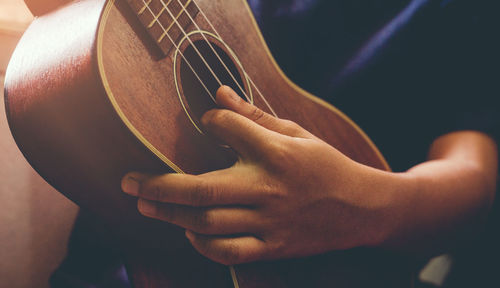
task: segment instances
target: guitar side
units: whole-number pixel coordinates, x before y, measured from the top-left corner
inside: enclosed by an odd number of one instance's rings
[[[141,29],[123,1],[83,0],[36,19],[21,41],[8,68],[6,80],[6,104],[10,126],[17,143],[32,166],[51,184],[75,202],[100,216],[120,239],[120,245],[126,252],[135,287],[198,287],[209,282],[215,287],[233,287],[226,267],[210,262],[197,254],[185,240],[182,229],[142,217],[137,211],[135,200],[120,192],[120,179],[128,171],[139,170],[155,173],[186,172],[195,174],[227,166],[233,158],[224,150],[210,143],[194,128],[176,95],[176,87],[172,80],[175,70],[173,54],[161,59],[150,40],[140,34]],[[303,91],[285,77],[269,52],[245,1],[203,1],[197,2],[211,20],[225,42],[235,53],[248,74],[279,116],[296,122],[358,162],[381,169],[388,169],[387,163],[365,134],[348,118],[332,106]],[[309,286],[362,287],[368,286],[409,287],[409,271],[395,259],[381,252],[355,251],[351,253],[342,252],[299,261],[253,264],[235,267],[239,287],[299,287],[308,280]],[[262,99],[255,98],[255,105],[268,110]],[[198,15],[201,27],[210,31],[208,24]]]

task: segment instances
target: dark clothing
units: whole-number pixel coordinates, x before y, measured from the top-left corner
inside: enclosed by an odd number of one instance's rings
[[[277,61],[287,75],[300,86],[333,104],[353,119],[374,141],[395,171],[403,171],[425,160],[429,146],[436,137],[455,130],[478,130],[489,134],[496,140],[500,139],[500,62],[500,22],[498,1],[465,0],[301,0],[250,0],[266,40]],[[500,287],[498,272],[500,219],[497,200],[484,233],[468,246],[453,253],[454,263],[445,287]]]
[[[499,106],[495,101],[500,95],[498,82],[500,62],[498,58],[500,21],[496,15],[495,1],[448,0],[444,1],[416,0],[339,0],[332,1],[306,0],[250,0],[270,49],[287,75],[305,89],[330,102],[351,117],[374,141],[395,171],[402,171],[424,161],[430,143],[437,137],[453,130],[470,129],[485,131],[496,137],[500,128]]]
[[[132,286],[127,275],[123,262],[120,256],[120,251],[116,248],[115,241],[109,237],[108,228],[101,225],[99,219],[96,219],[88,213],[81,211],[78,216],[73,229],[69,244],[67,257],[59,268],[55,271],[50,280],[50,286],[54,288],[131,288]]]
[[[466,0],[288,0],[248,0],[274,56],[287,75],[295,82],[307,90],[333,104],[353,119],[374,141],[395,171],[403,171],[425,160],[429,146],[436,137],[455,130],[472,129],[486,132],[498,140],[500,129],[500,113],[496,98],[500,96],[499,81],[499,19],[496,1]],[[486,253],[492,246],[481,245],[474,253],[459,253],[457,269],[468,274],[458,278],[452,275],[450,282],[455,287],[500,287],[488,268],[496,252]],[[75,272],[84,267],[73,268],[71,254],[62,270]],[[491,228],[485,243],[493,244],[497,239]],[[103,283],[105,276],[114,273],[103,273],[91,283]],[[460,265],[472,261],[473,266],[467,267]],[[75,285],[66,287],[91,287]]]

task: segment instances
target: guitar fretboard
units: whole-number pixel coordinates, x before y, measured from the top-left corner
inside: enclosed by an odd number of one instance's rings
[[[186,36],[188,27],[193,24],[193,20],[199,12],[198,6],[191,0],[126,0],[156,43],[166,56],[177,45],[182,38]]]

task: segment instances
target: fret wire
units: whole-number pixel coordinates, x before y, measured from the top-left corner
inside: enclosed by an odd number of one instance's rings
[[[245,91],[231,71],[227,66],[215,49],[212,44],[202,32],[201,34],[202,36],[218,59],[223,66],[226,70],[234,82],[238,87],[241,91],[249,103],[252,102],[250,98]],[[201,30],[199,26],[194,19],[190,14],[188,11],[187,14],[192,22],[198,30],[202,31]],[[175,0],[179,3],[180,3],[181,0]],[[200,11],[199,7],[197,11]],[[193,3],[197,6],[195,2]]]
[[[162,44],[161,43],[167,35],[170,38],[169,34],[170,30],[176,22],[178,18],[182,15],[182,13],[186,12],[190,15],[189,11],[184,11],[187,6],[192,2],[196,7],[197,9],[203,16],[215,33],[220,39],[220,35],[206,15],[200,8],[196,2],[192,0],[188,0],[184,7],[174,20],[174,22],[169,25],[168,29],[164,29],[162,25],[163,32],[159,39],[157,39],[158,44]],[[276,113],[255,83],[249,76],[247,72],[243,68],[243,72],[264,102],[274,116],[277,117]],[[145,4],[138,13],[139,15],[143,13],[148,7],[152,16],[155,17],[155,15],[149,7],[148,5],[152,3],[154,0],[141,1]],[[161,22],[157,19],[156,21],[161,27]],[[171,17],[173,17],[172,13],[169,13]],[[165,4],[162,0],[159,1]],[[168,3],[169,3],[173,0],[169,0]],[[249,97],[245,94],[246,98]],[[209,94],[211,92],[207,91]],[[245,93],[243,90],[242,88],[243,93]],[[211,94],[212,99],[214,100]],[[205,90],[207,90],[205,86]],[[176,1],[180,2],[179,0]],[[156,17],[159,18],[160,16]],[[173,41],[173,39],[170,40]]]
[[[145,5],[139,10],[138,15],[141,15],[145,11],[149,4],[152,4],[150,3],[154,0],[148,0],[147,4],[146,2],[144,3]]]
[[[216,99],[212,94],[200,77],[193,68],[192,66],[181,51],[179,47],[175,43],[173,39],[167,33],[167,35],[175,48],[189,67],[200,83],[206,91],[212,100],[216,103]],[[150,7],[148,6],[144,0],[142,0],[142,2],[147,5],[145,5],[151,14],[152,15],[154,16],[154,14]],[[165,31],[165,29],[162,24],[161,22],[157,21],[157,22],[161,28]]]
[[[223,85],[216,73],[215,74],[213,70],[206,60],[202,55],[182,26],[177,20],[169,9],[167,9],[167,11],[174,20],[175,24],[176,23],[180,30],[184,35],[196,52],[205,65],[211,73],[214,78],[218,82],[219,86],[223,86]],[[184,6],[184,10],[189,4],[192,0],[189,0]],[[159,1],[164,5],[166,4],[161,0]],[[183,13],[182,9],[178,16]],[[170,35],[168,35],[170,39],[171,39]]]
[[[184,7],[181,3],[181,10],[172,23],[167,27],[165,31],[160,37],[158,40],[158,43],[161,43],[164,38],[179,18],[184,12],[185,10],[188,14],[189,13],[186,8],[190,3],[193,0],[189,0],[185,3]],[[169,3],[172,1],[173,0],[169,0]],[[171,16],[174,16],[171,14],[170,12]],[[166,4],[167,6],[168,4],[168,3]],[[181,26],[180,28],[182,29]]]
[[[153,27],[155,23],[163,13],[167,7],[165,6],[164,6],[157,15],[153,17],[153,19],[148,26],[148,28],[149,28]],[[173,0],[169,0],[169,2],[165,5],[171,4],[169,3]]]
[[[251,84],[256,90],[259,95],[265,103],[266,105],[271,111],[276,118],[277,116],[273,108],[269,104],[267,100],[254,82],[249,76],[247,72],[243,69],[245,76],[247,77]],[[215,33],[220,39],[220,35],[206,15],[200,8],[196,2],[196,1],[189,0],[184,7],[187,7],[191,2],[195,5],[197,9],[203,16]],[[160,44],[164,40],[165,36],[169,36],[171,38],[168,34],[169,31],[175,23],[176,20],[181,16],[184,11],[181,11],[175,20],[174,23],[170,24],[168,30],[163,29],[164,31],[160,38],[156,41]],[[139,10],[138,15],[143,14],[145,10],[149,8],[148,4],[150,4],[155,0],[142,0],[144,6]],[[153,17],[155,17],[155,15],[150,8],[149,10]],[[161,21],[155,21],[157,22],[161,25]],[[169,4],[170,2],[173,0],[169,0]]]
[[[257,92],[275,117],[279,118],[277,114],[271,106],[268,101],[255,83],[245,70],[243,68],[243,71],[245,75],[253,86],[257,91]],[[205,19],[210,26],[211,28],[220,39],[222,39],[222,38],[218,31],[217,31],[212,23],[204,12],[198,5],[195,1],[193,3],[197,6],[198,10]]]

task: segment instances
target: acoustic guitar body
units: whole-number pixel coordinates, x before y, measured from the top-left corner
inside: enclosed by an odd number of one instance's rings
[[[120,180],[128,171],[143,171],[153,173],[184,173],[197,174],[231,166],[236,158],[231,150],[214,142],[204,135],[199,119],[203,112],[216,107],[210,97],[219,84],[206,66],[211,66],[223,84],[230,85],[246,100],[268,112],[294,121],[356,161],[380,169],[389,169],[384,159],[366,135],[350,120],[334,107],[308,94],[289,81],[276,64],[267,47],[245,0],[182,0],[194,21],[171,6],[174,16],[178,17],[179,25],[169,23],[174,17],[159,16],[172,31],[155,23],[148,28],[160,11],[153,0],[147,8],[139,2],[120,0],[80,0],[35,19],[20,42],[8,68],[5,87],[7,113],[12,132],[20,148],[33,167],[53,186],[82,207],[99,216],[119,240],[116,245],[123,251],[129,274],[136,288],[159,287],[187,288],[196,287],[361,287],[411,287],[411,267],[400,257],[376,250],[364,249],[336,252],[309,258],[226,267],[212,262],[197,254],[185,238],[183,230],[169,224],[145,218],[137,212],[136,200],[120,191]],[[209,65],[205,65],[197,50],[202,54]]]

